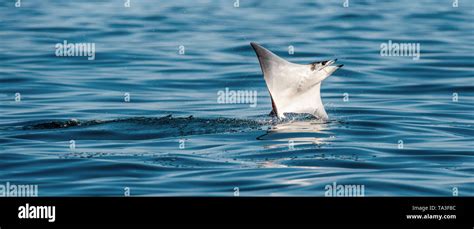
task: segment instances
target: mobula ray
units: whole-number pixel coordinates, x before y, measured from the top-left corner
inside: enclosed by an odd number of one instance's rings
[[[285,118],[285,113],[303,113],[310,114],[320,119],[327,120],[328,116],[325,110],[321,99],[320,92],[321,82],[344,65],[333,65],[338,59],[314,62],[309,64],[297,64],[289,62],[280,57],[258,44],[250,42],[257,55],[272,102],[272,114],[276,115],[280,118]]]

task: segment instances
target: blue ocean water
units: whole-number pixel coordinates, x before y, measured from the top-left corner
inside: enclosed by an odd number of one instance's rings
[[[241,0],[237,6],[235,1],[160,1],[132,0],[127,8],[122,1],[22,1],[18,8],[13,0],[0,2],[0,183],[37,184],[40,196],[122,196],[127,189],[131,195],[168,196],[233,196],[238,190],[239,196],[325,196],[326,185],[337,184],[363,185],[367,196],[474,196],[474,1],[461,1],[453,8],[453,1],[412,0],[392,1],[350,0],[347,8],[342,1],[271,1]],[[268,116],[271,104],[258,61],[250,45],[251,41],[258,42],[289,61],[300,63],[336,58],[345,66],[323,82],[321,92],[330,120],[326,122],[299,117],[279,122]],[[84,57],[57,57],[54,46],[65,41],[72,43],[95,43],[95,60]],[[217,93],[224,89],[258,91],[257,104],[219,104]],[[420,44],[420,58],[381,55],[381,45],[390,42]]]

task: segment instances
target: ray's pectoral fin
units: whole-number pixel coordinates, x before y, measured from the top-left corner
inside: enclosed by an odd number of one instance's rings
[[[320,95],[321,82],[343,65],[333,65],[338,59],[313,62],[308,65],[295,64],[287,61],[273,53],[267,49],[251,41],[251,45],[256,53],[259,61],[270,96],[272,103],[272,114],[276,115],[280,118],[284,118],[286,113],[307,113],[322,119],[327,120],[328,116],[324,108]]]
[[[272,116],[277,116],[278,112],[277,114],[277,109],[273,99],[271,95],[270,96],[272,104],[272,109],[269,115]]]

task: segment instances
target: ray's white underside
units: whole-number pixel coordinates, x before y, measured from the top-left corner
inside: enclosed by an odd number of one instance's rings
[[[305,113],[310,114],[320,119],[327,120],[328,116],[324,108],[320,93],[321,82],[343,65],[332,65],[337,60],[331,60],[302,65],[289,62],[278,56],[267,49],[253,42],[251,44],[257,55],[264,77],[268,89],[272,100],[273,113],[280,118],[285,118],[285,113]]]

